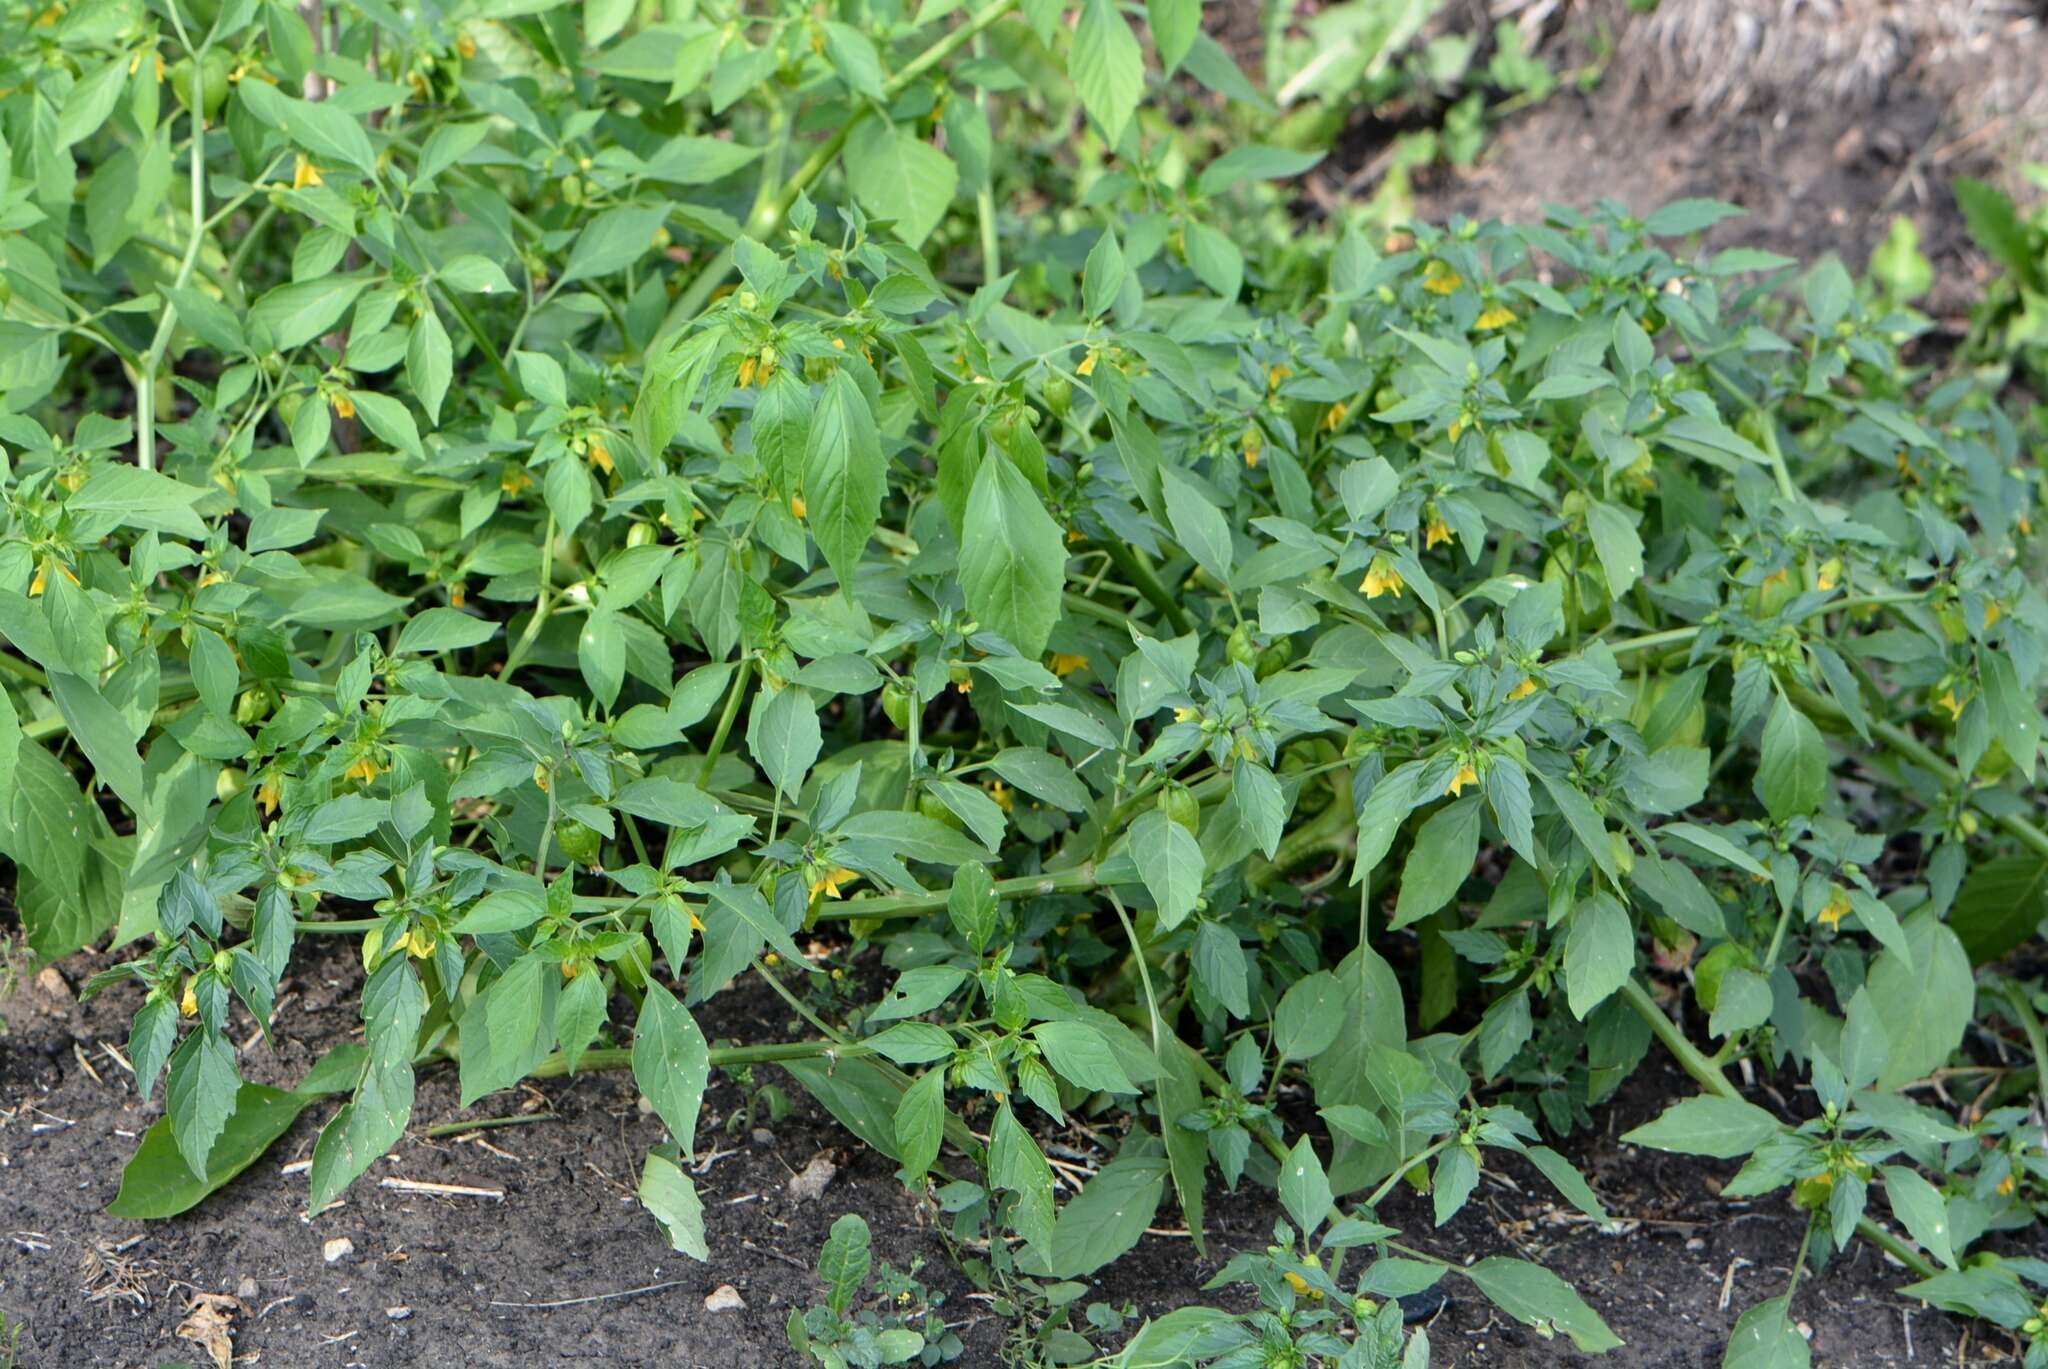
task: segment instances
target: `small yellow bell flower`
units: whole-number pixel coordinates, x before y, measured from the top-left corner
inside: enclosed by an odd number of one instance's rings
[[[1432,517],[1426,528],[1425,535],[1425,550],[1433,549],[1443,543],[1451,542],[1453,535],[1452,530],[1445,519],[1439,514]]]
[[[196,1017],[198,1012],[198,1005],[195,992],[196,976],[187,979],[180,1002],[180,1014],[186,1017]]]
[[[793,495],[790,500],[790,508],[792,513],[797,519],[801,520],[807,517],[807,504],[802,495]]]
[[[315,164],[305,154],[298,154],[296,161],[292,188],[296,190],[322,185],[325,180]]]
[[[825,897],[835,899],[842,898],[841,887],[861,877],[857,872],[841,867],[832,867],[813,880],[809,887],[810,894],[815,898],[821,894]]]
[[[1065,653],[1055,653],[1050,659],[1050,668],[1055,675],[1065,677],[1073,674],[1087,667],[1089,659],[1084,655]]]
[[[1405,588],[1405,580],[1386,555],[1378,555],[1373,559],[1359,588],[1369,600],[1390,593],[1397,594]]]
[[[1014,812],[1014,794],[1010,787],[1000,781],[990,781],[986,788],[991,798],[1004,813]]]
[[[1510,701],[1517,701],[1530,696],[1537,692],[1541,687],[1538,681],[1531,677],[1525,679],[1510,691],[1508,697]]]
[[[1502,305],[1496,304],[1481,314],[1476,321],[1476,327],[1482,330],[1496,329],[1515,321],[1516,316],[1512,310]]]
[[[281,781],[275,778],[270,778],[263,781],[257,788],[256,801],[264,810],[267,816],[275,816],[281,802]]]
[[[1479,776],[1473,764],[1465,762],[1447,785],[1445,793],[1452,796],[1460,795],[1467,785],[1478,783]]]
[[[344,778],[367,784],[374,782],[383,771],[373,758],[366,754],[355,761],[344,773]]]
[[[1818,913],[1818,920],[1830,928],[1837,928],[1844,917],[1854,910],[1846,890],[1838,884],[1830,884],[1830,898]]]
[[[1324,426],[1326,430],[1333,432],[1339,428],[1348,416],[1349,406],[1345,401],[1338,401],[1332,404],[1324,419]]]
[[[331,397],[332,407],[337,417],[346,420],[356,418],[357,410],[351,396],[342,391],[336,391]]]
[[[1432,293],[1443,295],[1453,294],[1465,284],[1463,277],[1441,260],[1431,260],[1424,271],[1424,288]]]

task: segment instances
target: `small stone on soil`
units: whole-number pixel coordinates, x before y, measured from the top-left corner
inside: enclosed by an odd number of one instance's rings
[[[323,1247],[323,1256],[325,1263],[332,1265],[346,1259],[354,1253],[353,1241],[345,1237],[337,1237],[326,1242]]]
[[[67,999],[71,996],[70,986],[60,971],[54,966],[47,966],[38,973],[34,981],[38,989],[56,998]]]
[[[836,1175],[837,1166],[826,1152],[820,1152],[811,1159],[803,1170],[791,1176],[787,1184],[788,1192],[797,1201],[810,1201],[820,1197]]]
[[[771,1130],[764,1128],[754,1128],[751,1133],[751,1141],[758,1146],[771,1146],[775,1144],[775,1135]]]
[[[245,1275],[239,1281],[236,1288],[236,1296],[245,1303],[252,1303],[260,1296],[260,1288],[256,1280]]]
[[[409,1306],[393,1306],[385,1309],[385,1315],[389,1321],[400,1321],[408,1319],[414,1314]]]
[[[707,1311],[715,1312],[744,1310],[746,1306],[744,1299],[731,1284],[721,1285],[705,1298],[704,1305]]]

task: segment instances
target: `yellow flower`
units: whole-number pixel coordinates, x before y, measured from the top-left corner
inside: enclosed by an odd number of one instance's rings
[[[1475,766],[1468,762],[1463,764],[1447,785],[1445,793],[1453,796],[1460,795],[1464,787],[1478,782],[1479,778]]]
[[[1997,622],[2003,615],[2002,606],[1995,600],[1987,600],[1985,610],[1985,626],[1987,630]]]
[[[1248,468],[1257,468],[1262,454],[1262,435],[1256,427],[1246,429],[1242,443],[1243,460]]]
[[[1178,707],[1174,710],[1176,723],[1185,723],[1195,721],[1198,715],[1195,709],[1187,707]]]
[[[1476,325],[1479,329],[1488,330],[1502,327],[1514,321],[1517,316],[1507,307],[1496,304],[1481,314],[1476,321]]]
[[[1379,555],[1373,559],[1359,588],[1369,600],[1390,593],[1397,594],[1405,588],[1405,580],[1385,555]]]
[[[1303,1295],[1315,1300],[1322,1299],[1325,1295],[1319,1290],[1313,1289],[1302,1275],[1294,1272],[1287,1272],[1284,1277],[1288,1283],[1298,1295]]]
[[[395,950],[408,951],[415,959],[426,959],[432,955],[436,944],[435,938],[430,935],[423,929],[416,928],[403,935],[394,945]]]
[[[615,471],[615,463],[610,453],[604,435],[600,434],[592,434],[588,440],[588,454],[591,464],[608,476]]]
[[[466,605],[466,582],[459,580],[452,584],[450,594],[450,601],[452,606],[459,609]]]
[[[1345,401],[1338,401],[1332,404],[1324,420],[1326,430],[1335,431],[1344,421],[1348,415],[1349,407]]]
[[[2016,1190],[2016,1177],[2009,1173],[1998,1185],[1996,1191],[2000,1196],[2011,1196]]]
[[[257,787],[256,802],[265,810],[266,815],[274,816],[281,804],[281,782],[274,777],[265,780]]]
[[[508,466],[501,478],[500,487],[502,493],[515,496],[533,485],[532,479],[522,467]]]
[[[456,45],[458,52],[465,58],[473,58],[477,52],[477,45],[472,37],[464,33],[457,37]]]
[[[1760,589],[1767,590],[1779,587],[1789,587],[1791,580],[1788,568],[1781,568],[1769,575],[1761,582]]]
[[[1525,679],[1511,690],[1508,696],[1510,701],[1517,701],[1530,696],[1537,692],[1541,687],[1538,681],[1532,677]]]
[[[807,504],[802,495],[793,495],[790,500],[790,508],[793,515],[800,520],[807,517]]]
[[[296,161],[293,183],[293,190],[302,189],[323,184],[324,179],[320,171],[306,154],[298,154]]]
[[[1451,541],[1453,536],[1451,528],[1441,515],[1437,514],[1433,516],[1427,526],[1425,534],[1425,550],[1433,549],[1440,544]]]
[[[37,597],[43,593],[47,584],[47,572],[53,564],[61,575],[75,585],[80,583],[78,576],[63,563],[53,558],[40,563],[29,589],[29,597]]]
[[[696,910],[685,905],[690,924],[692,930],[700,933],[705,930],[705,925]]]
[[[1463,277],[1441,260],[1431,260],[1425,269],[1424,286],[1428,291],[1441,295],[1452,295],[1465,284]]]
[[[841,867],[832,867],[821,874],[811,882],[809,888],[811,896],[816,897],[822,893],[824,897],[837,899],[842,897],[841,890],[842,886],[860,878],[857,872]]]
[[[755,379],[759,364],[754,356],[750,355],[742,359],[738,369],[737,380],[738,386],[743,389],[750,387]]]
[[[1898,454],[1896,460],[1897,469],[1901,478],[1911,483],[1920,483],[1920,478],[1910,462],[1906,451],[1902,449]]]
[[[1055,675],[1062,677],[1071,675],[1087,667],[1088,659],[1085,655],[1066,653],[1055,653],[1050,660],[1050,668]]]
[[[187,979],[180,1002],[180,1011],[183,1016],[194,1017],[198,1014],[198,1005],[195,992],[196,976]]]
[[[973,684],[971,678],[964,678],[955,682],[957,690],[964,695],[971,694],[973,690]]]
[[[356,418],[357,410],[352,399],[346,392],[336,391],[331,397],[332,407],[337,417],[345,420]]]
[[[2032,526],[2030,516],[2023,514],[2018,519],[2016,525],[2019,532],[2024,535],[2032,535]]]
[[[992,799],[1004,813],[1014,812],[1014,794],[1011,788],[1000,781],[991,781],[987,786],[987,791]]]
[[[1291,377],[1294,372],[1291,366],[1282,363],[1273,365],[1269,370],[1267,379],[1269,392],[1276,391],[1285,380]]]
[[[374,782],[382,772],[381,768],[371,756],[365,754],[354,762],[344,773],[344,779],[357,780],[365,784]]]
[[[1853,911],[1853,906],[1845,889],[1838,884],[1830,884],[1830,897],[1818,914],[1818,920],[1830,928],[1837,928],[1844,917]]]
[[[1839,558],[1831,558],[1820,565],[1815,582],[1816,588],[1822,591],[1830,591],[1839,586],[1843,565]]]
[[[1959,720],[1967,704],[1967,697],[1959,696],[1955,687],[1951,686],[1935,701],[1934,706],[1949,711],[1953,719]]]
[[[1455,443],[1461,436],[1468,426],[1473,426],[1462,412],[1450,425],[1448,431],[1449,439]]]
[[[1076,374],[1081,377],[1088,377],[1095,371],[1099,353],[1091,350],[1083,359],[1076,369]]]

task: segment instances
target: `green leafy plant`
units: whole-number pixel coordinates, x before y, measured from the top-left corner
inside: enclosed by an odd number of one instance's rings
[[[2025,213],[2002,191],[1981,181],[1965,178],[1956,183],[1955,192],[1973,237],[2001,271],[1974,311],[1967,348],[1974,355],[1995,363],[2017,364],[2037,380],[2048,372],[2048,209],[2038,204]],[[2048,166],[2028,165],[2023,172],[2037,188],[2048,191]]]
[[[936,1365],[957,1359],[963,1350],[958,1337],[948,1330],[937,1310],[943,1299],[932,1294],[910,1274],[899,1273],[886,1265],[874,1275],[870,1229],[858,1214],[847,1214],[836,1221],[819,1255],[818,1277],[829,1286],[826,1305],[792,1310],[786,1327],[792,1348],[830,1369],[875,1369],[883,1365],[906,1364]],[[871,1273],[874,1277],[873,1299],[881,1310],[862,1307]]]
[[[2045,1197],[2038,985],[2007,959],[2039,931],[2048,854],[2035,787],[2047,618],[2034,539],[2041,481],[1989,389],[1901,363],[1918,321],[1835,264],[1685,247],[1730,208],[1691,200],[1639,217],[1613,204],[1544,221],[1234,238],[1314,156],[1248,142],[1219,152],[1169,117],[1175,89],[1258,94],[1179,0],[1147,7],[1154,69],[1121,7],[1028,3],[640,12],[631,6],[331,7],[102,0],[34,22],[0,56],[7,182],[0,362],[0,829],[29,946],[47,959],[108,939],[124,956],[91,981],[140,986],[129,1055],[166,1112],[130,1166],[118,1210],[160,1217],[188,1208],[330,1096],[309,1179],[317,1212],[404,1135],[420,1069],[455,1069],[465,1105],[526,1079],[627,1068],[671,1137],[646,1157],[639,1194],[677,1251],[708,1257],[689,1161],[710,1072],[778,1066],[931,1202],[976,1277],[1063,1310],[1071,1286],[1133,1248],[1171,1193],[1199,1253],[1209,1183],[1274,1187],[1292,1222],[1266,1263],[1238,1264],[1278,1323],[1196,1311],[1135,1332],[1124,1359],[1181,1334],[1211,1358],[1393,1353],[1400,1330],[1336,1280],[1337,1252],[1371,1245],[1366,1281],[1428,1260],[1396,1249],[1379,1207],[1405,1182],[1447,1223],[1505,1149],[1592,1213],[1599,1200],[1536,1127],[1569,1132],[1661,1042],[1705,1091],[1638,1139],[1750,1159],[1743,1183],[1813,1210],[1811,1255],[1868,1238],[1939,1290],[1985,1234],[2033,1227]],[[336,936],[361,956],[364,1036],[286,1092],[239,1079],[229,1015],[262,1023],[302,941]],[[1508,1313],[1599,1351],[1616,1340],[1569,1288],[1520,1263],[1461,1271]],[[697,1013],[741,977],[781,998],[796,1038],[706,1041]],[[1063,1204],[1041,1135],[1073,1115],[1099,1122],[1115,1151]],[[809,1334],[851,1363],[931,1333],[851,1318],[858,1278]],[[1729,1080],[1733,1063],[1813,1085],[1813,1112],[1766,1110]],[[1985,1079],[1984,1107],[1934,1112],[1900,1090],[1946,1070]],[[1744,1324],[1784,1357],[1785,1296]],[[1953,1294],[2013,1310],[1991,1272]]]

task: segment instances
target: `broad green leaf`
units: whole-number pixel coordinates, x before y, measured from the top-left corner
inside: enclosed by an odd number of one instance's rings
[[[1429,915],[1449,902],[1472,872],[1476,860],[1480,823],[1480,798],[1475,794],[1459,798],[1431,815],[1418,832],[1403,869],[1397,905],[1389,928],[1400,928]]]
[[[1307,1136],[1302,1136],[1280,1164],[1278,1191],[1281,1203],[1300,1231],[1310,1234],[1319,1228],[1334,1207],[1332,1190],[1324,1168]]]
[[[1782,1124],[1768,1111],[1747,1102],[1713,1095],[1701,1095],[1679,1101],[1654,1120],[1623,1135],[1624,1142],[1668,1151],[1727,1159],[1745,1156],[1782,1129]]]
[[[1143,52],[1124,17],[1112,0],[1083,0],[1068,55],[1068,72],[1083,103],[1111,148],[1121,142],[1144,90]]]
[[[1907,918],[1903,924],[1910,956],[1887,948],[1876,957],[1867,975],[1869,990],[1884,1010],[1883,1019],[1890,1036],[1889,1060],[1876,1085],[1888,1091],[1923,1077],[1944,1064],[1960,1044],[1971,1020],[1975,991],[1969,958],[1955,932],[1928,909]]]
[[[661,985],[648,983],[632,1046],[631,1064],[634,1080],[679,1146],[688,1149],[693,1145],[697,1118],[708,1073],[709,1055],[705,1040],[687,1010]]]
[[[672,1249],[700,1262],[709,1260],[710,1254],[703,1230],[702,1205],[692,1181],[680,1162],[680,1151],[674,1146],[658,1146],[649,1151],[645,1159],[637,1196],[649,1213],[655,1217]]]
[[[802,491],[806,506],[806,522],[842,587],[851,594],[859,561],[876,526],[886,483],[887,469],[873,415],[851,372],[841,367],[825,385],[813,415],[805,459]]]
[[[259,298],[250,309],[250,322],[266,331],[271,346],[282,352],[296,348],[332,330],[369,283],[366,277],[328,276],[279,286]],[[304,408],[319,408],[317,401],[309,401]]]
[[[233,1047],[220,1033],[203,1029],[191,1030],[171,1058],[166,1089],[166,1110],[172,1137],[191,1174],[203,1181],[208,1173],[208,1157],[234,1109],[240,1086]]]
[[[844,1316],[856,1301],[869,1276],[872,1267],[871,1234],[865,1219],[854,1213],[846,1213],[835,1221],[820,1252],[817,1274],[828,1286],[828,1303],[835,1314]]]
[[[1152,1222],[1164,1193],[1168,1162],[1153,1145],[1146,1153],[1124,1154],[1101,1169],[1059,1212],[1052,1231],[1049,1260],[1039,1272],[1046,1276],[1068,1279],[1087,1278],[1136,1246]]]
[[[960,557],[960,578],[970,612],[986,629],[1000,633],[1027,657],[1036,659],[1044,650],[1054,624],[1059,620],[1066,561],[1065,538],[1021,472],[1009,461],[996,456],[983,462],[968,498]]]
[[[852,132],[842,161],[854,194],[870,215],[895,222],[897,236],[913,247],[924,244],[952,202],[959,180],[959,169],[945,153],[905,128],[881,118],[863,120]]]
[[[1722,1369],[1810,1369],[1812,1362],[1810,1347],[1791,1318],[1788,1298],[1778,1297],[1753,1306],[1743,1313],[1730,1337],[1722,1363]]]
[[[1827,746],[1817,727],[1781,693],[1764,730],[1756,781],[1758,793],[1774,818],[1781,822],[1812,813],[1819,807],[1826,791],[1829,765]]]
[[[1899,1165],[1887,1165],[1882,1169],[1886,1193],[1893,1213],[1921,1247],[1951,1270],[1959,1267],[1953,1247],[1946,1200],[1936,1187],[1914,1170]]]
[[[1619,1348],[1624,1344],[1566,1282],[1540,1265],[1504,1257],[1488,1257],[1460,1270],[1488,1299],[1517,1320],[1539,1328],[1547,1326],[1565,1334],[1583,1353],[1596,1354]]]
[[[1587,506],[1588,528],[1604,572],[1610,595],[1619,600],[1643,575],[1643,543],[1633,523],[1624,511],[1613,505],[1596,501]]]
[[[1582,899],[1573,912],[1565,946],[1564,966],[1569,1006],[1575,1016],[1584,1021],[1596,1007],[1627,982],[1636,961],[1634,931],[1626,910],[1611,895],[1601,892]]]
[[[618,205],[599,214],[582,230],[571,250],[561,280],[565,283],[611,275],[626,268],[652,251],[654,235],[668,216],[669,207],[666,203]]]
[[[1157,906],[1162,931],[1178,926],[1194,909],[1204,883],[1205,865],[1202,849],[1193,834],[1162,812],[1156,809],[1143,814],[1132,824],[1129,841],[1129,853]]]
[[[821,748],[822,736],[817,711],[806,690],[788,686],[763,703],[759,694],[748,732],[748,747],[774,786],[786,799],[794,800],[802,789],[803,783]]]

